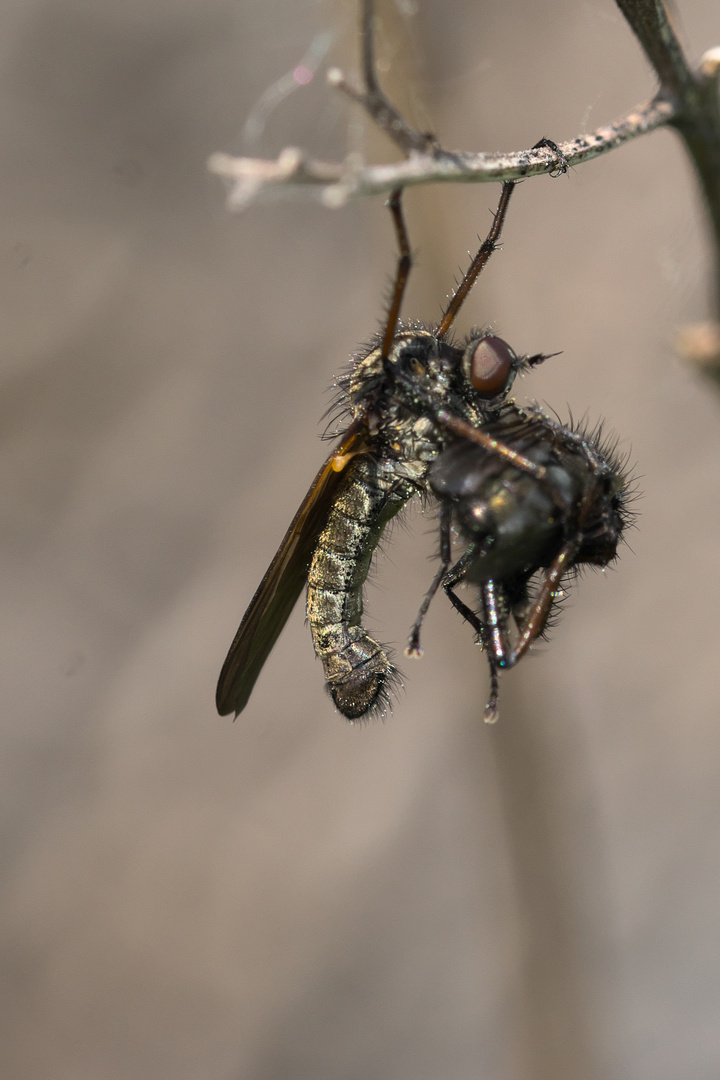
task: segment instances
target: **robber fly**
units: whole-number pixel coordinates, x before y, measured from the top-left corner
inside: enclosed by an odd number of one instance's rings
[[[349,424],[315,479],[246,612],[220,674],[216,697],[219,714],[240,713],[247,703],[256,680],[307,581],[307,615],[316,654],[322,661],[327,687],[338,710],[351,721],[385,708],[395,671],[387,651],[362,627],[363,589],[373,553],[387,524],[415,495],[432,495],[429,480],[432,465],[453,441],[472,432],[475,443],[534,479],[540,490],[551,490],[540,466],[509,445],[501,447],[491,428],[502,420],[516,375],[548,358],[543,354],[518,357],[503,340],[487,333],[474,333],[462,344],[453,343],[448,333],[474,282],[498,244],[514,183],[505,183],[490,230],[435,328],[400,324],[399,315],[411,264],[409,244],[401,208],[401,191],[394,192],[389,201],[399,249],[395,281],[385,329],[339,381],[342,406]],[[529,628],[527,646],[544,626],[538,616]],[[432,591],[451,573],[449,553]],[[408,652],[419,652],[419,617],[415,643],[412,634]]]
[[[435,460],[429,472],[429,487],[439,501],[441,565],[424,600],[410,636],[408,653],[420,655],[420,628],[434,593],[441,586],[455,607],[472,626],[486,654],[490,668],[491,688],[483,719],[491,724],[498,719],[498,671],[514,666],[535,639],[545,631],[559,598],[564,595],[563,583],[585,565],[605,567],[617,558],[617,547],[630,520],[629,499],[634,493],[625,462],[619,459],[613,441],[603,440],[601,425],[593,431],[563,426],[534,406],[526,409],[507,401],[493,419],[484,423],[479,432],[462,421],[452,420],[456,439]],[[476,613],[453,591],[460,582],[478,586],[479,608]],[[459,532],[465,543],[465,551],[452,567],[452,532]],[[511,616],[517,629],[513,641],[508,628]]]

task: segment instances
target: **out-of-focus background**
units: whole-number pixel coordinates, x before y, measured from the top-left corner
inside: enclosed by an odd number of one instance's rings
[[[581,580],[552,639],[502,680],[502,722],[485,728],[486,666],[463,623],[440,596],[427,621],[423,661],[404,661],[405,687],[388,721],[352,727],[332,712],[299,604],[238,722],[214,714],[214,681],[240,618],[326,450],[317,437],[335,373],[376,327],[395,257],[390,221],[379,200],[330,211],[305,198],[228,215],[221,184],[204,167],[216,149],[273,157],[287,143],[333,158],[361,145],[379,159],[393,152],[320,76],[330,62],[356,67],[355,6],[296,0],[4,3],[0,98],[2,385],[1,753],[2,859],[0,1074],[14,1080],[366,1080],[372,1078],[535,1080],[715,1080],[720,1071],[720,681],[719,661],[720,400],[672,351],[677,327],[707,315],[709,253],[692,175],[677,138],[663,131],[559,178],[528,181],[516,192],[503,243],[463,313],[460,330],[489,321],[522,352],[563,350],[520,387],[565,415],[605,417],[641,475],[640,519],[616,570]],[[385,14],[380,54],[386,84],[449,149],[521,149],[546,136],[561,141],[619,116],[653,93],[654,79],[613,2],[418,0],[416,13]],[[405,206],[417,262],[405,314],[433,321],[498,197],[497,185],[409,192]],[[401,646],[433,570],[433,519],[412,512],[387,545],[367,595],[370,626]],[[678,23],[692,59],[720,41],[717,0],[681,0]],[[265,95],[328,31],[334,35],[316,79],[270,110]]]

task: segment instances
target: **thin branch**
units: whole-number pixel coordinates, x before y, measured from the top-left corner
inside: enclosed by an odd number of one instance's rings
[[[661,0],[616,0],[618,6],[636,35],[648,59],[656,72],[661,86],[668,95],[683,100],[694,91],[695,78],[685,58],[668,14]]]
[[[718,91],[718,76],[720,72],[720,50],[715,48],[705,54],[696,72],[692,70],[686,59],[662,0],[617,0],[617,4],[636,35],[647,57],[657,73],[661,86],[660,95],[673,102],[674,114],[670,122],[682,137],[699,179],[713,234],[715,310],[716,319],[720,320],[720,99]]]
[[[257,199],[281,188],[320,187],[322,200],[327,206],[339,207],[352,198],[388,194],[397,188],[445,182],[472,183],[518,180],[529,176],[554,173],[558,168],[558,156],[548,145],[524,150],[494,153],[451,152],[437,148],[425,153],[412,152],[406,160],[392,164],[368,165],[356,154],[341,162],[321,162],[308,157],[298,148],[284,149],[276,161],[250,158],[240,158],[220,153],[213,154],[208,163],[209,170],[229,183],[228,203],[231,209],[241,210]],[[567,166],[579,165],[672,121],[675,116],[674,104],[658,96],[611,124],[557,145]]]
[[[661,84],[655,97],[615,122],[559,145],[545,139],[531,149],[502,153],[446,152],[432,135],[415,130],[385,96],[378,79],[375,56],[373,0],[359,0],[363,86],[359,86],[335,68],[328,73],[328,81],[362,106],[405,156],[400,163],[369,165],[356,153],[342,162],[316,161],[297,148],[285,148],[276,161],[213,154],[208,167],[229,184],[228,206],[238,211],[261,197],[309,187],[319,189],[322,200],[328,206],[341,206],[351,198],[389,194],[405,187],[442,182],[472,183],[516,180],[535,175],[563,172],[664,125],[672,125],[683,138],[699,178],[714,236],[716,318],[720,327],[720,98],[718,92],[720,48],[706,52],[696,72],[690,68],[662,0],[615,0],[636,35]]]
[[[403,153],[425,152],[438,144],[432,135],[419,132],[410,125],[385,95],[378,80],[375,57],[373,0],[360,0],[360,32],[362,43],[362,62],[364,90],[353,86],[339,70],[333,69],[333,81],[335,86],[342,90],[366,109],[376,126],[387,134]]]
[[[324,204],[339,207],[352,198],[389,194],[402,187],[443,182],[469,183],[517,180],[534,175],[563,172],[571,165],[578,165],[675,119],[674,107],[663,93],[610,125],[558,145],[544,138],[531,149],[502,153],[446,152],[431,134],[419,132],[410,125],[383,93],[377,74],[374,41],[374,0],[359,0],[363,87],[357,85],[338,69],[328,71],[328,82],[366,109],[376,126],[388,135],[406,159],[398,164],[369,165],[357,154],[338,164],[314,160],[297,148],[285,148],[276,161],[213,154],[208,168],[229,183],[229,208],[241,210],[260,197],[283,188],[319,186]],[[654,4],[656,0],[639,0],[641,7]],[[631,6],[632,0],[617,0]],[[679,60],[675,67],[684,70]]]

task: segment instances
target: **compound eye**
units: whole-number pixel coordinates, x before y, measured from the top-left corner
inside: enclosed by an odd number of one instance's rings
[[[509,388],[513,373],[517,365],[517,359],[512,349],[503,339],[492,335],[480,339],[471,349],[469,367],[469,375],[472,386],[481,397],[488,398],[499,396]]]

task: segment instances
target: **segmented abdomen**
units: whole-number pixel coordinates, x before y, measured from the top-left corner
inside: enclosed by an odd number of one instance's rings
[[[367,457],[359,457],[350,463],[345,483],[334,503],[313,555],[308,577],[307,614],[316,654],[322,661],[327,686],[339,711],[352,721],[384,703],[383,690],[394,669],[387,654],[360,624],[363,611],[362,589],[368,574],[371,558],[387,523],[405,504],[418,489],[407,480],[383,474],[377,462]]]

